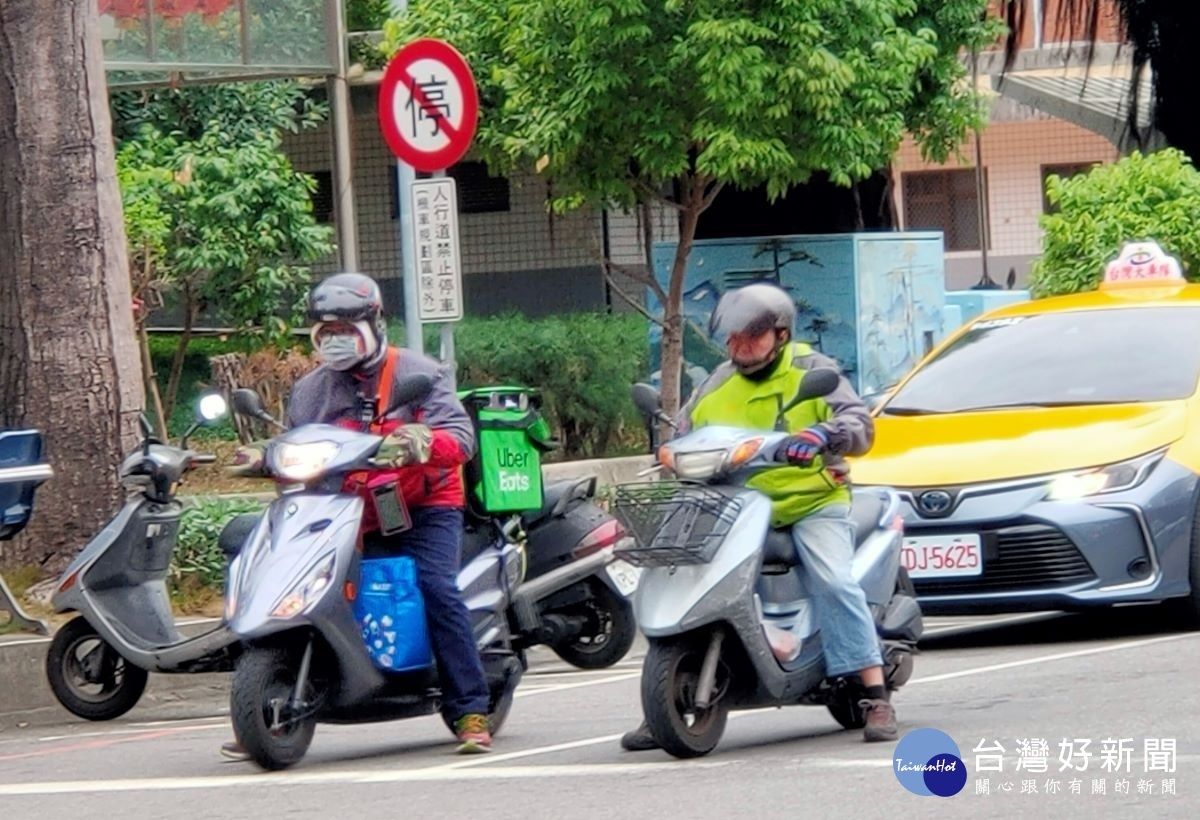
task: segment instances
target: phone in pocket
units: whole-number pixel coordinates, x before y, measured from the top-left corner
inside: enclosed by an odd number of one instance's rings
[[[411,515],[399,494],[396,483],[392,483],[378,487],[372,489],[372,493],[381,534],[385,536],[393,535],[410,529],[412,525]]]

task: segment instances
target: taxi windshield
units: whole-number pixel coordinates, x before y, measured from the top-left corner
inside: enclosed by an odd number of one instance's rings
[[[889,415],[921,415],[1016,407],[1044,407],[1179,400],[1194,394],[1200,369],[1200,307],[1146,307],[1058,312],[991,319],[977,323],[913,375],[890,399],[881,411]]]

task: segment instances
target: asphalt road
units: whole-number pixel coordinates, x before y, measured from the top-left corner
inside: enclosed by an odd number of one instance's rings
[[[913,679],[895,698],[904,735],[921,728],[939,729],[954,739],[968,772],[964,789],[948,798],[910,794],[894,774],[896,744],[863,744],[859,733],[842,731],[822,708],[801,707],[734,714],[719,749],[701,760],[677,761],[662,752],[624,753],[617,745],[618,736],[639,721],[638,681],[642,643],[616,668],[591,673],[573,670],[547,654],[538,654],[492,755],[456,758],[438,718],[361,726],[320,726],[307,759],[289,772],[265,775],[250,764],[224,763],[216,749],[230,734],[220,693],[182,703],[145,706],[111,725],[67,722],[0,733],[0,817],[11,820],[126,816],[136,818],[599,818],[852,817],[856,816],[1009,817],[1200,816],[1200,733],[1189,721],[1200,709],[1193,672],[1200,661],[1200,633],[1169,632],[1158,609],[1126,608],[1102,616],[1056,615],[931,619]],[[1019,756],[1019,741],[1046,740],[1044,756]]]

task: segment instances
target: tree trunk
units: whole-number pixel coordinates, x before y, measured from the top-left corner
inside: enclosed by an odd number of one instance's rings
[[[664,311],[664,325],[661,350],[661,393],[664,412],[672,418],[676,416],[680,407],[681,368],[683,355],[683,338],[684,320],[682,310],[682,294],[688,259],[693,246],[698,220],[704,207],[703,182],[689,180],[690,184],[681,201],[679,234],[668,287],[668,299]],[[669,431],[664,431],[664,437],[669,437]]]
[[[187,352],[193,332],[197,310],[194,295],[189,283],[185,282],[183,288],[184,325],[179,344],[174,355],[167,389],[165,413],[168,419],[173,415],[178,396],[182,374]],[[165,427],[162,435],[168,435]]]
[[[130,282],[95,3],[52,0],[3,0],[0,4],[0,222],[0,427],[38,428],[44,434],[46,456],[56,476],[39,491],[31,523],[23,535],[6,547],[9,564],[38,564],[57,571],[106,522],[122,499],[115,471],[125,447],[133,446],[143,399],[142,381],[134,331]]]
[[[138,341],[144,377],[144,383],[153,407],[155,428],[161,437],[165,440],[167,436],[167,423],[162,400],[157,381],[157,375],[154,369],[147,328],[144,322],[137,326]]]

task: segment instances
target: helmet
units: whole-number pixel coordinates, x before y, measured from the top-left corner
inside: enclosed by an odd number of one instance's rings
[[[329,323],[353,324],[362,343],[352,355],[343,347],[339,348],[335,362],[332,355],[332,347],[323,352],[330,366],[340,370],[372,366],[382,360],[386,352],[386,326],[382,313],[382,295],[378,285],[371,277],[355,272],[342,272],[330,276],[313,287],[308,296],[307,316],[313,322],[312,335],[315,348],[322,354],[323,339],[328,340],[330,334],[323,332]]]
[[[771,328],[792,331],[796,312],[794,301],[785,291],[775,285],[764,283],[755,283],[725,293],[720,299],[710,318],[709,328],[710,336],[723,341],[736,334],[758,335]]]

